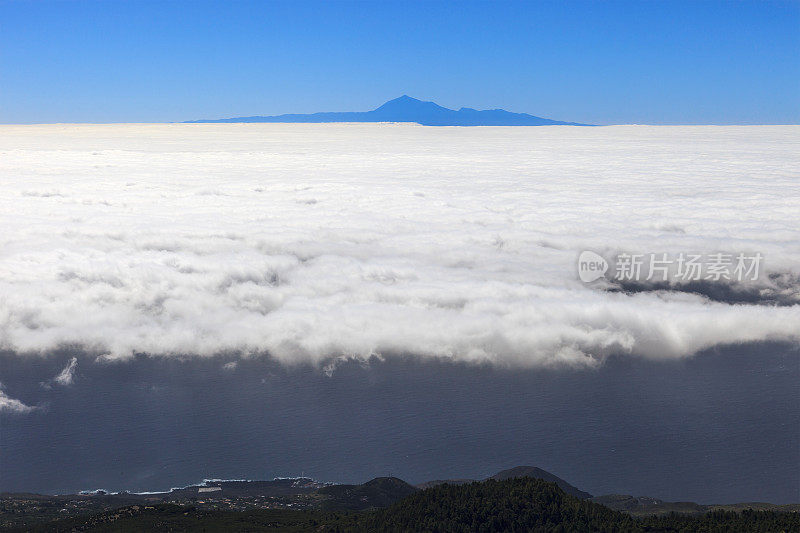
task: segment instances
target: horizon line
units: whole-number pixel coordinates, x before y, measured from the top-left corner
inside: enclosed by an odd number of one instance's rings
[[[469,128],[492,127],[514,128],[571,127],[587,127],[582,125],[578,126],[570,124],[518,125],[511,126],[493,125],[474,125],[430,126],[411,121],[387,121],[383,122],[361,121],[319,122],[264,122],[238,121],[227,119],[222,123],[219,118],[206,121],[133,121],[94,122],[0,122],[0,126],[45,126],[68,125],[159,125],[172,124],[195,125],[220,125],[243,124],[272,125],[297,125],[362,124],[382,125],[389,124],[411,124],[422,127],[435,128],[451,127],[456,128]],[[640,122],[624,123],[591,124],[592,127],[629,126],[714,126],[718,127],[733,126],[800,126],[800,122],[763,123],[747,122],[717,123],[687,123],[683,122],[653,123]],[[236,118],[247,118],[273,115],[252,115],[247,117],[233,117]]]

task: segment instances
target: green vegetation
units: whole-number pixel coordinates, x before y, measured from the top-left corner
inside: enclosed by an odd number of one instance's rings
[[[24,532],[68,532],[75,531],[119,533],[137,533],[145,531],[160,532],[243,532],[264,531],[294,533],[305,532],[354,531],[363,515],[345,512],[329,513],[318,511],[268,510],[234,511],[207,510],[171,504],[161,504],[153,506],[138,505],[101,513],[90,517],[75,517],[39,525],[6,530]]]
[[[781,532],[800,531],[800,513],[756,510],[731,511],[717,510],[700,515],[673,514],[640,518],[567,494],[554,483],[526,477],[455,485],[445,484],[413,493],[385,509],[355,512],[335,511],[266,509],[246,511],[207,510],[175,505],[133,506],[105,512],[89,517],[74,517],[26,528],[25,531],[97,531],[125,533],[139,531],[191,531],[224,532],[261,531],[339,533],[368,531],[375,532],[547,532],[715,532]],[[377,494],[408,489],[392,478],[383,478],[373,486]],[[360,498],[361,494],[345,493],[347,497]]]
[[[637,518],[593,502],[568,495],[555,484],[532,478],[512,478],[501,481],[492,480],[464,485],[442,485],[416,493],[386,509],[363,517],[361,523],[367,531],[484,532],[504,531],[579,532],[589,531],[610,532],[714,532],[749,531],[779,532],[800,531],[800,514],[746,510],[740,513],[728,511],[713,511],[706,514],[690,516],[675,514]]]
[[[691,515],[673,514],[647,518],[640,520],[643,528],[639,531],[692,533],[723,533],[730,532],[771,533],[780,532],[784,533],[800,531],[800,514],[793,512],[766,511],[746,509],[741,512],[719,510],[700,515]]]
[[[485,482],[454,486],[446,484],[419,492],[384,510],[363,519],[368,529],[376,531],[487,532],[500,531],[633,531],[638,522],[631,517],[596,504],[567,495],[556,484],[533,478],[510,478],[502,481],[489,480]]]
[[[400,479],[391,477],[383,477],[374,479],[361,485],[332,485],[319,489],[319,494],[328,498],[322,504],[322,508],[328,510],[362,510],[373,508],[386,507],[414,493],[419,490]]]

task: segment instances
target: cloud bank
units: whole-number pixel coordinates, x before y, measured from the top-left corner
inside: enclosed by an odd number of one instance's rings
[[[9,397],[2,388],[2,384],[0,384],[0,413],[13,414],[27,414],[37,409],[35,406],[29,406],[19,400]]]
[[[522,366],[595,366],[612,353],[659,359],[681,358],[718,344],[766,341],[799,341],[800,311],[797,281],[800,275],[800,127],[427,128],[411,125],[175,125],[47,126],[0,126],[0,222],[0,349],[37,355],[64,346],[77,346],[108,359],[126,359],[137,353],[184,356],[268,354],[286,363],[321,363],[337,357],[365,358],[400,353]],[[714,290],[681,291],[657,286],[613,291],[580,283],[574,261],[586,249],[601,253],[758,252],[765,256],[761,277],[727,289],[748,299],[713,298]],[[71,382],[76,363],[71,363],[55,381]]]
[[[77,365],[77,357],[71,357],[70,361],[66,367],[53,379],[54,383],[64,386],[68,386],[72,384],[74,380],[74,375]]]
[[[78,358],[73,356],[61,372],[51,379],[40,383],[41,386],[46,389],[51,389],[53,385],[68,386],[73,385],[75,372],[78,362]]]

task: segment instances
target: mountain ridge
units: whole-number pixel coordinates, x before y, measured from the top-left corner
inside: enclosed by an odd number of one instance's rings
[[[434,480],[422,483],[416,485],[417,488],[423,490],[444,484],[457,485],[461,485],[475,482],[492,480],[499,481],[521,477],[529,477],[555,483],[566,493],[581,499],[588,499],[593,498],[592,494],[581,490],[555,475],[538,467],[528,466],[519,466],[504,470],[481,480],[460,478],[456,479]]]
[[[416,490],[398,478],[378,478],[359,486],[339,486],[346,491],[356,489],[356,493],[345,494],[345,505],[334,508],[277,508],[265,501],[261,507],[253,509],[199,507],[203,502],[167,502],[129,505],[92,512],[84,508],[65,515],[68,510],[58,505],[43,514],[37,504],[25,508],[12,504],[6,513],[0,512],[0,528],[7,531],[44,532],[85,531],[136,533],[143,531],[198,531],[243,532],[266,531],[321,533],[419,531],[594,531],[682,533],[688,531],[800,531],[800,514],[791,509],[707,509],[703,512],[675,512],[659,515],[637,516],[567,494],[556,483],[529,477],[517,477],[512,474],[503,480],[490,479],[465,485],[439,485],[426,490]],[[363,505],[364,489],[386,498],[381,505]],[[404,487],[406,493],[396,493]]]
[[[533,126],[554,125],[591,126],[587,124],[554,120],[523,113],[516,113],[501,109],[481,110],[465,107],[455,110],[444,107],[431,101],[423,101],[403,94],[370,111],[360,112],[321,112],[306,114],[285,114],[269,116],[252,116],[216,119],[204,119],[188,121],[184,123],[316,123],[361,122],[371,123],[386,122],[409,122],[427,126]]]
[[[105,525],[88,515],[104,517],[111,521],[130,514],[160,513],[159,509],[174,508],[179,517],[193,509],[206,517],[225,512],[234,522],[263,513],[275,513],[267,522],[273,528],[276,516],[286,512],[307,521],[314,531],[319,531],[318,518],[331,518],[330,513],[349,513],[390,508],[397,505],[401,507],[412,501],[433,503],[435,509],[458,502],[452,499],[429,498],[436,494],[486,494],[492,492],[503,500],[514,499],[514,491],[498,491],[500,487],[535,487],[553,495],[561,494],[580,509],[602,508],[635,517],[674,516],[700,516],[713,513],[752,513],[800,513],[800,504],[777,505],[757,502],[715,505],[703,505],[692,502],[669,502],[649,497],[612,494],[593,497],[547,471],[531,466],[519,466],[499,472],[482,480],[458,479],[431,481],[414,486],[396,477],[377,477],[360,484],[337,484],[320,482],[308,477],[290,478],[275,478],[269,481],[206,479],[200,484],[174,488],[165,492],[132,493],[128,492],[108,493],[102,490],[51,496],[27,493],[0,493],[0,530],[16,527],[21,531],[30,531],[29,526],[37,524],[47,528],[46,522],[63,518],[79,523],[85,519],[104,530]]]
[[[527,466],[520,466],[502,471],[488,478],[499,481],[521,477],[530,477],[536,479],[541,479],[545,481],[555,483],[566,493],[581,499],[588,499],[594,497],[589,493],[581,490],[562,479],[549,472],[537,467]]]

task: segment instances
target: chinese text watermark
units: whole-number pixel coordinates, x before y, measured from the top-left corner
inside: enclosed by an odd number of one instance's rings
[[[580,280],[587,283],[603,278],[619,281],[663,281],[684,282],[705,280],[710,281],[736,281],[757,280],[763,259],[762,253],[729,253],[719,252],[707,254],[681,253],[674,254],[662,253],[644,253],[640,254],[618,253],[610,262],[599,254],[588,250],[582,252],[578,259],[578,272]]]

